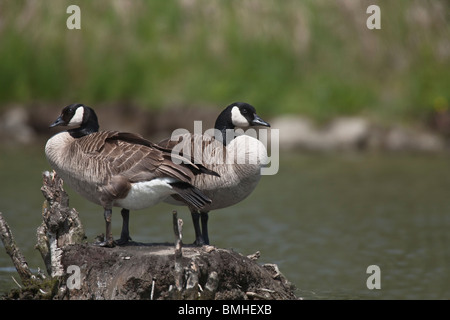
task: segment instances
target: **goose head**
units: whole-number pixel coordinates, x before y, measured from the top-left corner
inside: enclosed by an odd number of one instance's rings
[[[67,106],[62,110],[60,116],[49,126],[52,128],[58,126],[63,126],[71,128],[67,131],[75,138],[81,137],[98,131],[99,129],[98,119],[93,109],[89,107],[82,104],[72,104]]]
[[[242,128],[244,129],[253,126],[261,126],[270,127],[270,124],[259,117],[256,112],[255,108],[251,105],[247,103],[241,102],[235,102],[226,107],[218,117],[215,123],[215,129],[219,130],[222,134],[222,137],[226,137],[227,131],[229,129]],[[228,139],[224,138],[220,139],[226,146]],[[216,140],[218,137],[216,135]]]

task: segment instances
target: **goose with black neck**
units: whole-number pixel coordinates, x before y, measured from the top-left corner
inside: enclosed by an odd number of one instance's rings
[[[119,244],[125,244],[130,240],[128,223],[129,217],[129,210],[139,210],[155,205],[171,195],[176,195],[184,203],[200,210],[207,204],[211,203],[210,199],[197,188],[192,185],[195,176],[206,174],[217,174],[200,165],[196,165],[186,158],[179,164],[173,162],[170,149],[156,145],[137,134],[114,131],[99,131],[98,118],[93,109],[82,104],[71,104],[63,109],[59,117],[49,127],[64,126],[69,129],[56,134],[48,140],[45,149],[46,156],[51,166],[67,185],[86,199],[103,207],[106,230],[105,240],[98,245],[109,247]],[[116,243],[113,238],[111,229],[112,207],[121,207],[123,220],[121,236]]]

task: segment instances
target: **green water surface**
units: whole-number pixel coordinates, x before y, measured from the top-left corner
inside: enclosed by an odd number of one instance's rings
[[[224,248],[231,248],[247,256],[259,250],[261,254],[260,263],[277,263],[282,273],[297,287],[297,295],[307,299],[450,299],[450,198],[450,158],[445,155],[377,155],[357,154],[349,155],[286,153],[280,155],[280,170],[276,175],[263,177],[257,188],[250,197],[235,206],[210,213],[210,238],[213,245]],[[0,210],[9,224],[19,245],[33,271],[44,268],[40,255],[34,248],[37,228],[41,221],[41,207],[44,199],[40,190],[42,181],[41,172],[49,169],[42,149],[31,149],[25,150],[1,150],[0,165]],[[133,240],[143,242],[173,242],[172,210],[177,209],[181,218],[185,221],[183,239],[187,244],[195,239],[189,212],[186,208],[161,204],[149,209],[131,212],[130,231]],[[79,210],[89,241],[104,231],[103,209],[86,201],[67,188],[71,199],[70,205]],[[0,294],[16,286],[10,276],[19,279],[10,259],[0,244]],[[379,266],[381,289],[368,289],[366,282],[371,273],[367,273],[367,268],[372,265]],[[116,237],[120,236],[121,221],[120,212],[117,207],[113,212],[113,232]]]

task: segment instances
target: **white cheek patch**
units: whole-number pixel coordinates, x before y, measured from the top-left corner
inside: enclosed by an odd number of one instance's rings
[[[235,106],[234,106],[231,111],[231,117],[233,125],[237,127],[246,127],[250,126],[250,125],[248,121],[241,113],[239,108]]]
[[[84,112],[84,108],[82,107],[78,107],[74,115],[69,122],[67,126],[71,127],[75,126],[79,126],[82,124],[83,120]]]

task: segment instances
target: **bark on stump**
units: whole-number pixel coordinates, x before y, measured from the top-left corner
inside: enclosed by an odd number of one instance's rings
[[[62,180],[54,173],[44,172],[42,191],[46,199],[42,210],[43,222],[37,231],[37,243],[36,248],[40,251],[50,277],[45,279],[35,279],[46,288],[34,289],[31,293],[26,287],[9,295],[8,298],[92,299],[258,299],[297,299],[293,285],[282,275],[275,264],[260,265],[256,263],[259,252],[247,257],[236,252],[211,246],[196,247],[182,245],[182,220],[173,212],[175,243],[155,244],[147,244],[132,242],[128,245],[112,248],[99,247],[86,242],[83,227],[76,210],[69,208],[68,194],[64,191]],[[25,262],[21,258],[20,265]]]

